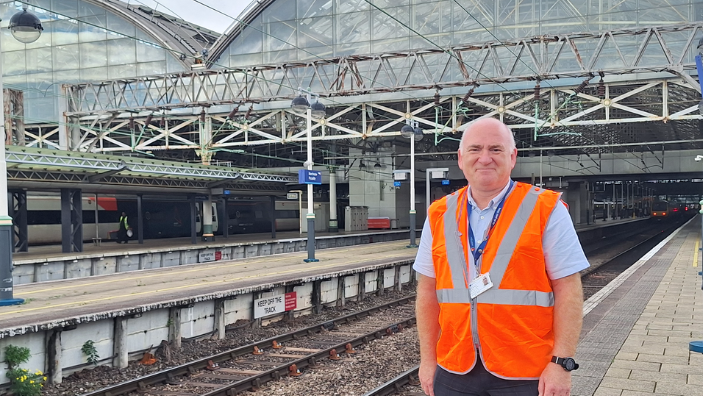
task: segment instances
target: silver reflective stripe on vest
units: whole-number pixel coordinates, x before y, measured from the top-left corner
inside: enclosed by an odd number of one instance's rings
[[[440,289],[436,291],[438,303],[461,303],[468,304],[471,302],[470,295],[468,289]]]
[[[452,281],[454,289],[465,289],[468,296],[468,290],[467,285],[469,281],[467,271],[468,271],[461,239],[461,234],[457,227],[458,222],[456,216],[459,198],[460,194],[452,194],[447,197],[446,204],[446,211],[443,217],[446,254]]]

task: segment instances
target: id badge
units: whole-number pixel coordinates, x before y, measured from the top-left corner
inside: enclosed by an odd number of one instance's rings
[[[491,282],[489,273],[486,273],[479,276],[472,281],[469,286],[470,296],[472,300],[484,292],[489,289],[493,286],[492,282]]]

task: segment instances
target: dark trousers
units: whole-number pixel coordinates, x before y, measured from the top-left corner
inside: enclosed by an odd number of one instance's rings
[[[118,243],[128,243],[128,240],[127,229],[121,226],[118,231],[117,237],[118,239]]]
[[[469,373],[462,375],[451,373],[438,366],[434,380],[434,391],[436,396],[534,396],[538,395],[538,388],[539,380],[508,380],[497,377],[486,371],[481,361],[478,361],[475,366]]]

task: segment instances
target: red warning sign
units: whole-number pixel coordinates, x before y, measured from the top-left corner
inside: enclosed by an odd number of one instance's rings
[[[288,292],[290,293],[285,293],[285,311],[288,311],[296,309],[297,305],[297,293],[295,292]]]

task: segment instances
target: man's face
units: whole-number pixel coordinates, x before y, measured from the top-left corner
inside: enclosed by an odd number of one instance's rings
[[[506,128],[497,120],[488,119],[477,121],[471,128],[464,138],[463,144],[458,153],[458,165],[463,172],[472,189],[478,191],[491,191],[502,188],[509,181],[510,173],[516,164],[517,150],[512,147],[512,138]]]

